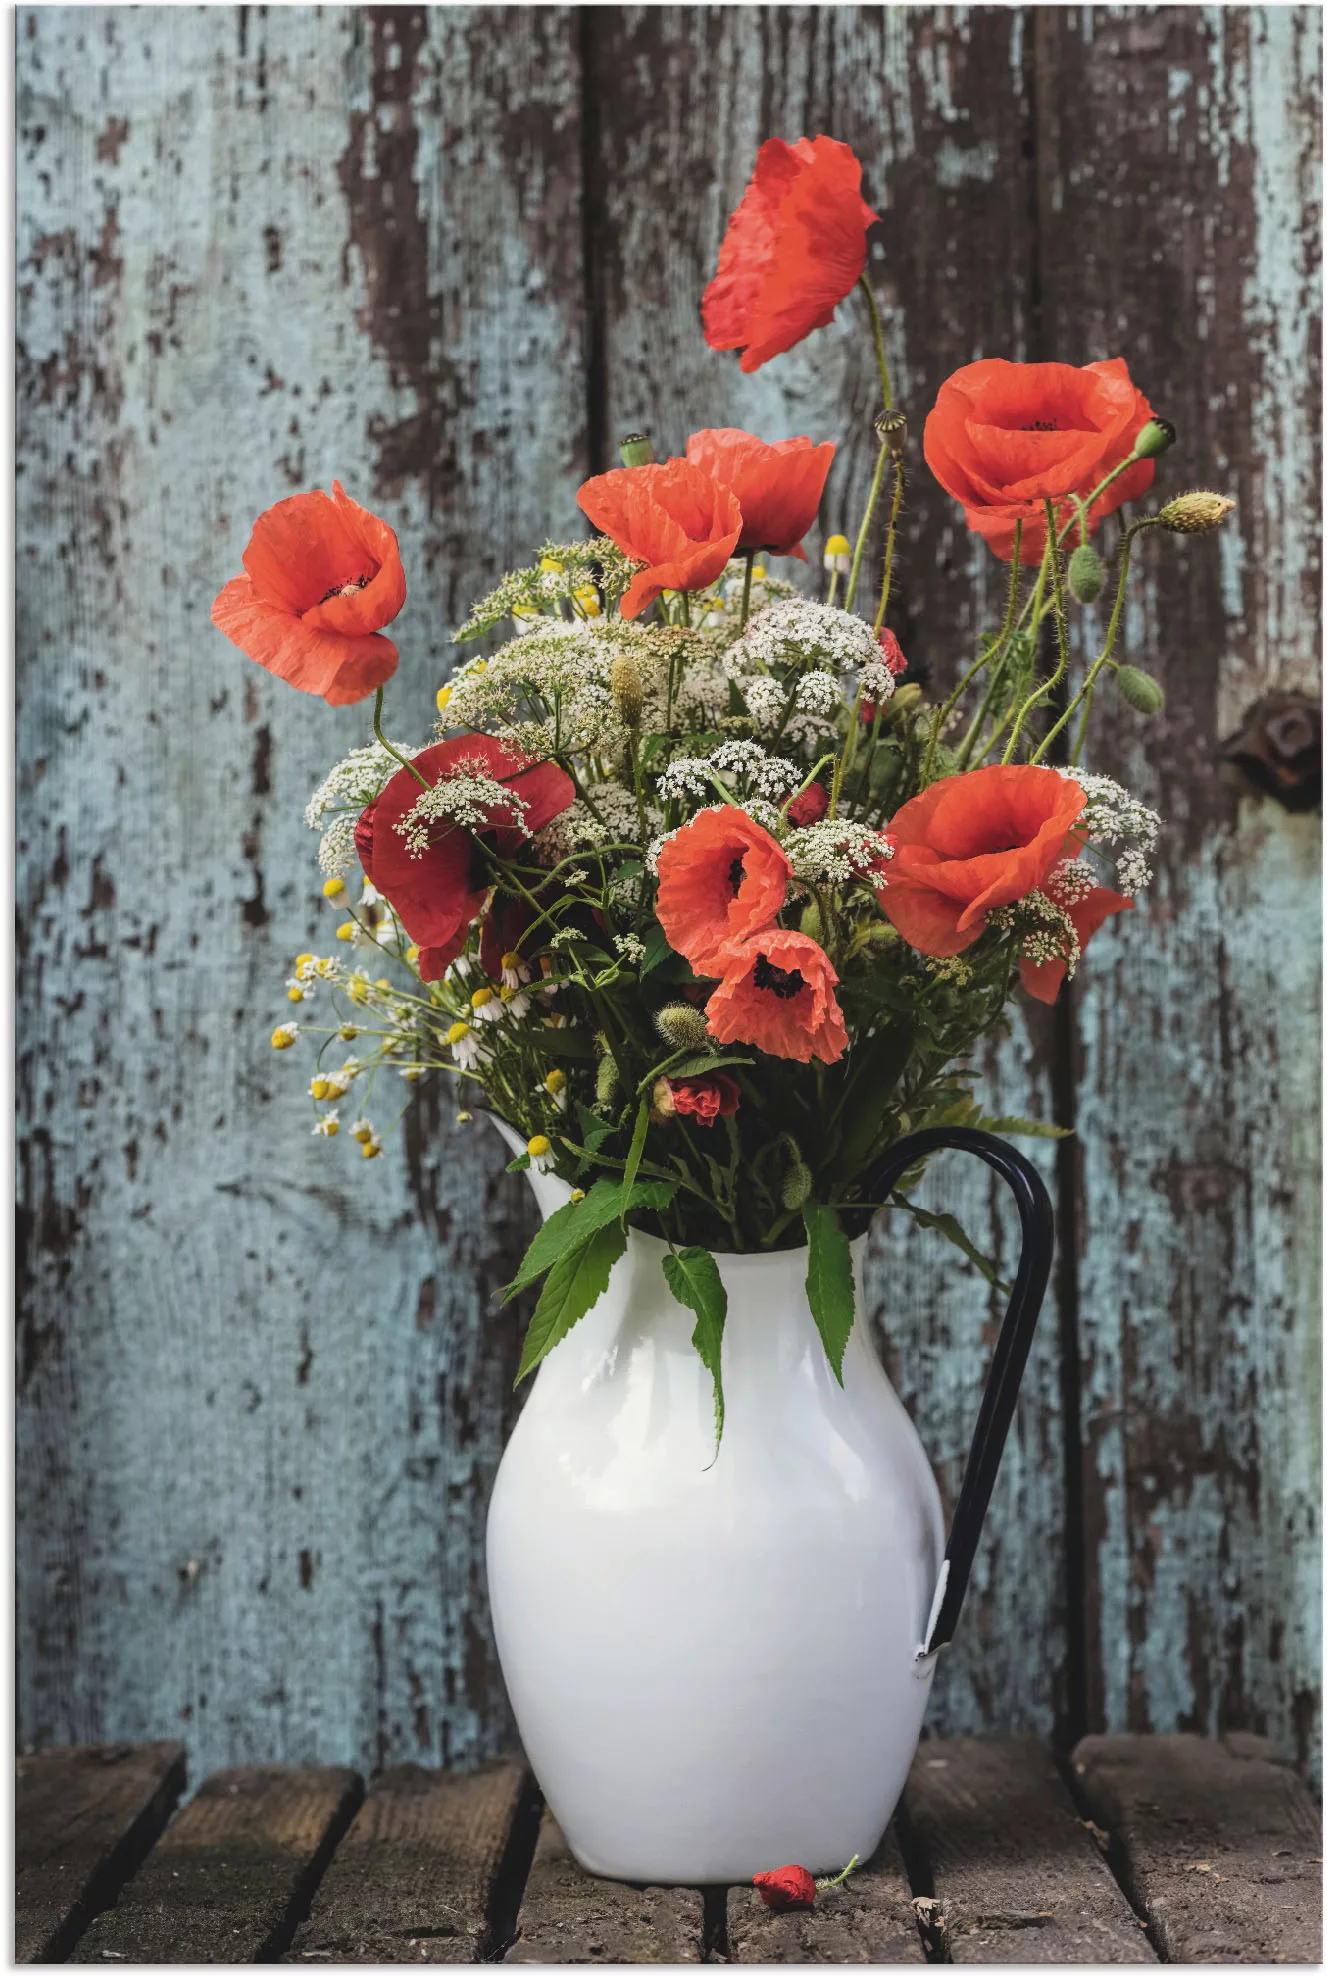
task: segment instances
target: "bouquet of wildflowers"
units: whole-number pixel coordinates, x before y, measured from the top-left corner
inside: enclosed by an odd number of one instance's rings
[[[385,1080],[452,1077],[466,1110],[476,1091],[527,1143],[515,1164],[555,1170],[572,1194],[534,1240],[511,1288],[542,1282],[521,1365],[529,1371],[599,1297],[634,1224],[664,1239],[663,1268],[718,1386],[725,1295],[713,1254],[807,1246],[810,1306],[837,1371],[854,1315],[849,1240],[869,1219],[866,1176],[899,1136],[936,1123],[1046,1130],[980,1115],[969,1060],[1017,991],[1051,1002],[1097,930],[1146,884],[1159,820],[1117,784],[1080,766],[1095,695],[1109,684],[1143,716],[1162,704],[1156,681],[1120,656],[1120,625],[1133,545],[1142,531],[1207,532],[1233,504],[1217,493],[1185,493],[1099,537],[1104,519],[1146,495],[1173,435],[1116,358],[1079,367],[981,360],[950,377],[924,423],[925,464],[1009,571],[1005,607],[942,696],[915,684],[887,617],[909,460],[907,422],[893,404],[881,319],[864,271],[869,225],[858,160],[841,142],[765,143],[703,301],[706,340],[753,370],[819,327],[858,288],[880,377],[879,456],[856,536],[823,542],[824,585],[812,596],[807,553],[836,447],[706,429],[661,461],[644,434],[623,441],[622,466],[586,481],[577,498],[593,533],[543,550],[478,603],[455,637],[470,653],[436,692],[437,730],[423,745],[384,732],[381,702],[398,653],[382,630],[403,608],[405,585],[395,534],[337,486],[282,501],[258,519],[239,575],[218,596],[213,619],[242,650],[296,687],[338,705],[373,697],[373,739],[335,767],[310,800],[329,900],[344,913],[331,952],[297,956],[275,1048],[315,1039],[314,1130],[378,1155]],[[878,596],[862,590],[867,551],[884,570]],[[801,586],[772,574],[775,558],[802,572]]]

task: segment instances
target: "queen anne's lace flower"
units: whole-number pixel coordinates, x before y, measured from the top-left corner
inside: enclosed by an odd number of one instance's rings
[[[319,865],[328,877],[341,877],[351,867],[355,857],[354,834],[356,821],[364,808],[374,800],[401,765],[397,755],[411,760],[420,750],[401,745],[396,756],[376,742],[355,750],[339,761],[314,791],[306,807],[305,820],[309,828],[324,831],[319,851]]]
[[[725,654],[725,667],[734,678],[749,670],[815,666],[836,673],[878,662],[880,647],[870,624],[848,612],[798,598],[773,604],[750,619],[743,635]]]
[[[836,712],[842,704],[842,693],[837,677],[824,671],[807,673],[800,681],[796,690],[796,707],[804,713],[826,717]]]
[[[1149,885],[1153,874],[1148,860],[1158,840],[1161,818],[1112,778],[1074,767],[1061,769],[1060,773],[1081,786],[1087,801],[1077,823],[1092,845],[1116,851],[1118,888],[1125,897],[1132,897]]]
[[[489,774],[482,761],[468,762],[461,760],[431,788],[423,791],[396,827],[414,856],[422,855],[429,842],[431,826],[442,821],[473,832],[499,822],[505,826],[521,826],[528,806],[517,791]]]
[[[882,864],[893,853],[884,836],[872,827],[851,819],[840,818],[807,825],[790,833],[784,845],[797,877],[814,883],[845,884],[856,878],[871,878],[876,885],[883,882]]]

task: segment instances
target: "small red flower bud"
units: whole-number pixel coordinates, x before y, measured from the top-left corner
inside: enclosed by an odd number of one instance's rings
[[[826,815],[829,802],[828,793],[821,782],[813,782],[788,805],[786,813],[789,822],[795,826],[801,827],[818,822]]]
[[[816,1885],[814,1878],[804,1867],[797,1865],[786,1866],[753,1876],[753,1883],[765,1905],[776,1910],[813,1907],[815,1901]]]
[[[897,676],[905,671],[908,663],[903,653],[896,635],[887,627],[882,627],[878,635],[884,663],[890,672]]]

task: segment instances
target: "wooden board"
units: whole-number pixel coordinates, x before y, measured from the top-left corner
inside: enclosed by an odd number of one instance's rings
[[[1075,1298],[1083,1399],[1082,1522],[1086,1724],[1119,1729],[1266,1730],[1283,1750],[1317,1764],[1320,1686],[1319,821],[1252,794],[1218,753],[1262,693],[1295,687],[1320,695],[1318,268],[1320,11],[1306,8],[1143,9],[1036,10],[1043,349],[1074,362],[1126,351],[1134,375],[1181,433],[1158,467],[1158,490],[1215,485],[1240,503],[1219,540],[1145,537],[1122,655],[1154,667],[1169,697],[1164,719],[1147,724],[1105,696],[1105,719],[1086,765],[1119,777],[1165,818],[1153,891],[1093,949],[1072,994],[1077,1136]]]
[[[118,1745],[48,1749],[23,1755],[17,1761],[15,1808],[14,1956],[17,1963],[64,1961],[92,1917],[111,1900],[160,1832],[185,1785],[184,1750],[178,1743],[158,1743],[139,1746]]]
[[[345,1964],[414,1962],[452,1964],[481,1961],[504,1933],[504,1902],[513,1905],[534,1836],[533,1794],[521,1765],[505,1761],[468,1776],[449,1776],[413,1765],[398,1766],[375,1780],[320,1885],[309,1915],[283,1959],[287,1962]]]
[[[704,1902],[700,1890],[674,1887],[639,1887],[586,1875],[576,1863],[554,1818],[545,1810],[531,1868],[521,1899],[515,1940],[502,1958],[505,1963],[560,1964],[583,1963],[643,1963],[688,1964],[702,1961],[704,1941]]]
[[[942,1934],[946,1959],[955,1963],[1041,1965],[1153,1963],[1156,1959],[1142,1928],[1072,1802],[1048,1749],[1035,1737],[928,1740],[921,1745],[905,1793],[902,1812],[911,1857],[923,1864],[936,1906],[930,1921]]]
[[[491,576],[571,520],[583,423],[575,23],[557,8],[470,15],[463,9],[56,8],[27,10],[19,23],[19,334],[22,1008],[18,1104],[24,1119],[17,1438],[20,1735],[33,1743],[175,1733],[198,1772],[242,1761],[475,1762],[509,1734],[482,1584],[482,1538],[489,1487],[512,1412],[520,1326],[497,1302],[534,1217],[489,1128],[455,1129],[447,1092],[417,1108],[377,1162],[310,1136],[308,1053],[269,1050],[294,954],[333,943],[304,802],[326,768],[367,733],[366,709],[332,710],[261,672],[209,626],[211,598],[238,566],[253,516],[280,496],[339,477],[398,528],[411,586],[386,713],[392,733],[427,739],[458,613]],[[400,1106],[380,1082],[370,1113],[387,1129]]]
[[[1164,1959],[1173,1962],[1315,1964],[1323,1960],[1321,1817],[1296,1773],[1260,1738],[1233,1735],[1223,1742],[1182,1735],[1150,1736],[1088,1737],[1074,1751],[1072,1771],[1089,1816],[1108,1834],[1111,1862],[1149,1926]]]
[[[363,1792],[359,1779],[347,1769],[256,1766],[215,1772],[188,1803],[109,1910],[92,1923],[69,1960],[94,1963],[203,1964],[273,1961],[287,1947],[296,1922]]]
[[[874,1856],[840,1886],[820,1892],[812,1909],[776,1911],[766,1907],[752,1886],[730,1889],[727,1907],[728,1960],[746,1964],[833,1963],[908,1965],[925,1963],[919,1920],[892,1827]]]

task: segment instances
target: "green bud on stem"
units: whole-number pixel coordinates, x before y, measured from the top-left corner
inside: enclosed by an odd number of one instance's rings
[[[1170,421],[1153,416],[1141,429],[1135,441],[1133,456],[1136,460],[1155,457],[1165,452],[1174,444],[1177,436],[1175,427]]]
[[[1067,581],[1071,595],[1081,604],[1090,605],[1100,596],[1105,582],[1105,569],[1099,556],[1091,544],[1084,542],[1074,550],[1068,562]]]
[[[647,432],[630,433],[620,442],[619,453],[624,466],[633,467],[653,464],[655,460],[653,445]]]
[[[1134,710],[1146,716],[1154,716],[1164,709],[1165,699],[1162,687],[1152,675],[1131,665],[1120,665],[1115,668],[1115,684],[1122,699]]]
[[[686,1003],[668,1004],[657,1011],[654,1018],[655,1026],[662,1040],[674,1049],[689,1049],[698,1050],[713,1044],[704,1012]]]
[[[1155,518],[1158,524],[1170,532],[1182,534],[1203,534],[1213,532],[1237,505],[1232,498],[1209,490],[1196,490],[1176,496],[1160,510]]]

